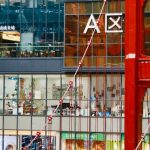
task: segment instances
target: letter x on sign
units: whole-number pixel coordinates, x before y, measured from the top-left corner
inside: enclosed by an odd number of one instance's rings
[[[105,31],[106,33],[110,33],[114,32],[115,33],[119,32],[123,32],[122,27],[121,20],[122,22],[122,13],[108,13],[106,14],[105,15]]]

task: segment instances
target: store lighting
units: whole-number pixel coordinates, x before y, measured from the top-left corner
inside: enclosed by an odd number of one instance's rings
[[[3,32],[2,35],[2,39],[7,40],[13,41],[20,42],[20,33],[16,32]]]

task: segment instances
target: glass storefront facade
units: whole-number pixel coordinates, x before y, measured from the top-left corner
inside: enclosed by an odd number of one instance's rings
[[[120,150],[124,150],[124,113],[125,81],[123,68],[124,70],[125,44],[125,34],[124,30],[125,22],[125,0],[118,0],[108,1],[102,14],[98,26],[100,33],[95,32],[92,42],[84,59],[83,64],[73,82],[73,86],[68,91],[64,99],[63,104],[59,106],[56,112],[54,112],[68,86],[69,81],[71,81],[73,76],[73,70],[78,64],[86,48],[88,42],[92,33],[92,29],[88,29],[86,35],[83,32],[92,13],[96,20],[104,2],[96,0],[80,0],[76,1],[68,0],[0,0],[0,59],[7,59],[13,58],[19,61],[20,57],[29,57],[34,60],[32,57],[43,57],[42,61],[46,61],[48,57],[63,57],[64,61],[63,67],[57,72],[41,70],[37,62],[36,71],[32,71],[32,68],[21,72],[16,70],[8,72],[0,72],[0,150],[4,150],[8,146],[13,146],[14,149],[21,150],[28,145],[35,136],[38,130],[42,135],[32,143],[27,150]],[[106,33],[105,24],[106,13],[122,13],[120,22],[123,32],[119,33]],[[143,54],[150,55],[150,40],[149,35],[150,23],[149,19],[150,3],[148,0],[145,9],[145,49]],[[147,126],[149,117],[150,99],[150,88],[145,94],[143,105],[143,133]],[[150,150],[149,133],[142,143],[143,150]],[[48,117],[53,114],[53,119],[52,124],[47,122]],[[64,71],[66,68],[70,68],[70,72]],[[118,68],[118,70],[114,72],[114,68]],[[91,68],[96,70],[90,72]],[[32,65],[31,61],[28,61]]]
[[[125,31],[124,33],[125,27],[124,29],[125,23],[125,1],[121,0],[115,1],[108,1],[102,14],[100,18],[100,20],[98,26],[100,30],[100,33],[95,32],[92,42],[84,59],[83,64],[84,67],[99,67],[103,68],[108,67],[122,67],[124,66],[125,44]],[[77,66],[87,46],[87,44],[92,34],[93,30],[94,29],[91,29],[87,30],[86,35],[84,32],[85,28],[92,13],[96,20],[98,17],[103,4],[103,1],[99,2],[100,1],[94,1],[86,2],[88,1],[75,2],[73,3],[69,1],[68,3],[65,3],[65,60],[64,65],[67,67],[73,67]],[[106,33],[105,28],[106,24],[105,19],[105,14],[107,13],[122,13],[121,20],[121,24],[120,22],[123,32],[121,33]],[[148,0],[145,9],[144,28],[145,26],[145,41],[143,54],[148,55],[150,55],[149,44],[150,40],[149,39],[149,33],[150,25],[149,27],[150,21],[149,22],[150,14],[150,3]],[[108,24],[112,24],[110,23],[108,22]]]
[[[90,66],[91,67],[95,66],[100,67],[110,67],[112,66],[123,67],[124,61],[124,17],[125,1],[109,1],[106,5],[104,11],[103,11],[99,21],[98,28],[100,29],[100,33],[95,32],[92,42],[85,57],[83,62],[83,66],[86,67]],[[88,29],[86,33],[84,33],[85,28],[92,13],[96,20],[99,16],[100,10],[102,9],[103,1],[85,1],[83,2],[76,2],[72,3],[72,2],[65,3],[65,64],[63,64],[67,67],[73,67],[77,66],[87,46],[87,44],[92,34],[93,30],[94,29]],[[121,17],[121,24],[123,32],[121,33],[117,33],[109,34],[111,33],[106,33],[105,28],[106,24],[105,19],[105,14],[108,13],[119,13],[123,13]]]
[[[0,0],[0,15],[1,13],[0,22],[0,57],[55,57],[59,57],[63,55],[63,48],[64,26],[64,6],[63,1],[59,0],[4,0]]]
[[[22,146],[28,146],[30,139],[34,138],[37,131],[41,131],[41,138],[33,143],[30,148],[37,150],[41,149],[37,146],[42,146],[44,149],[52,146],[53,150],[64,149],[68,150],[89,149],[94,150],[98,149],[102,150],[106,149],[107,150],[117,149],[124,150],[124,94],[125,94],[124,87],[124,74],[102,74],[78,75],[75,79],[73,87],[68,91],[62,105],[58,107],[57,111],[53,113],[58,104],[59,100],[67,88],[67,84],[72,78],[72,74],[8,74],[4,75],[0,75],[0,100],[1,104],[0,113],[1,123],[0,131],[2,140],[1,141],[3,148],[5,147],[8,139],[10,142],[17,149],[21,149]],[[143,126],[145,127],[148,122],[148,109],[150,104],[149,101],[150,90],[148,90],[144,98],[143,109]],[[53,114],[53,120],[52,124],[47,123],[48,116]],[[143,143],[143,147],[149,147],[148,140]],[[5,138],[8,136],[7,141]]]
[[[71,79],[72,75],[56,74],[24,74],[18,74],[20,75],[14,74],[10,75],[6,74],[7,75],[0,75],[1,88],[0,92],[1,104],[0,115],[27,115],[44,116],[48,113],[50,115],[55,107],[58,103],[58,101],[63,95],[67,88],[67,82]],[[77,76],[75,80],[75,85],[67,92],[62,109],[63,112],[59,111],[56,116],[64,115],[65,116],[75,115],[80,116],[96,116],[101,117],[107,115],[109,117],[113,116],[118,117],[124,116],[124,75],[118,74],[108,74],[107,76],[98,74],[91,74],[89,75]],[[72,114],[69,109],[72,105],[76,111],[72,109]],[[115,107],[118,107],[118,113],[113,111],[115,111]],[[91,89],[89,88],[91,85]],[[3,105],[5,106],[3,109]]]

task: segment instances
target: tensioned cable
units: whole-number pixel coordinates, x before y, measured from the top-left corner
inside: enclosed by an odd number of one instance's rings
[[[81,59],[78,64],[78,66],[72,79],[72,80],[69,81],[68,86],[66,90],[63,95],[59,101],[59,103],[53,112],[52,115],[48,116],[48,121],[45,123],[44,128],[45,128],[50,121],[52,124],[52,121],[54,113],[56,113],[56,112],[60,105],[62,105],[63,101],[63,100],[65,97],[67,93],[70,88],[71,87],[73,86],[73,82],[82,64],[86,54],[92,42],[93,37],[96,30],[97,29],[93,29],[92,35],[91,36],[88,42],[87,41],[87,46]],[[36,141],[37,137],[41,136],[41,131],[37,131],[39,132],[36,132],[36,136],[35,137],[27,146],[23,147],[23,150],[27,150],[27,148],[31,146],[35,139]],[[99,21],[103,11],[106,3],[107,1],[108,0],[104,0],[103,4],[101,9],[96,23],[99,24]]]
[[[136,148],[135,149],[135,150],[139,150],[138,149],[140,145],[143,141],[149,129],[150,125],[150,120],[149,123],[147,127],[144,132],[144,134],[142,134],[141,139],[138,144]]]

